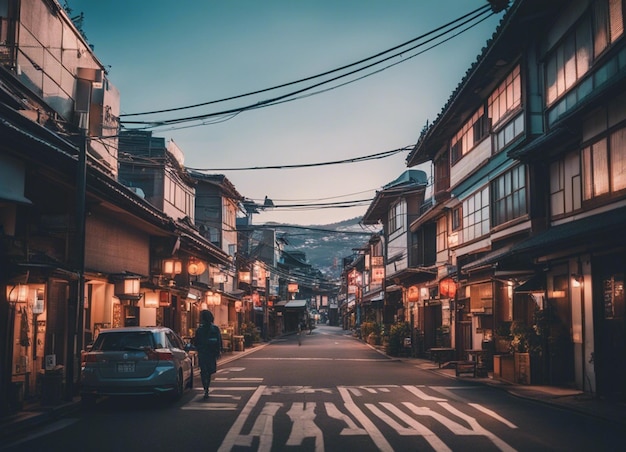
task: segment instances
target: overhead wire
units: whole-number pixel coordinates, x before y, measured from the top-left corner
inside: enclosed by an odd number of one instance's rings
[[[426,41],[396,54],[387,57],[379,61],[367,65],[363,67],[318,83],[269,99],[264,100],[250,105],[216,112],[171,119],[156,120],[148,121],[123,121],[123,123],[133,125],[143,125],[147,128],[154,128],[186,122],[203,120],[212,117],[219,116],[256,109],[276,104],[296,95],[360,72],[396,57],[401,56],[408,51],[410,51],[422,46],[463,26],[488,12],[488,16],[482,19],[479,23],[495,13],[490,13],[484,8],[479,8],[482,12],[474,14],[475,12],[468,14],[474,16],[458,24],[451,30],[441,33]],[[477,24],[473,24],[462,31],[466,31]],[[402,62],[409,60],[406,57]],[[432,34],[431,32],[425,35]]]
[[[392,156],[398,153],[408,151],[412,149],[414,145],[404,147],[363,156],[333,161],[301,164],[285,165],[272,165],[264,166],[220,168],[201,168],[187,167],[188,169],[198,171],[240,171],[257,170],[280,169],[284,169],[303,168],[325,166],[349,163],[355,163],[372,160],[376,160]]]
[[[361,64],[379,57],[388,53],[392,52],[446,28],[472,15],[479,13],[483,13],[490,9],[490,5],[484,5],[458,18],[419,36],[400,44],[371,56],[346,65],[311,76],[306,77],[298,80],[285,83],[271,87],[220,99],[179,107],[134,113],[121,114],[120,116],[130,117],[133,116],[144,116],[150,114],[158,114],[195,108],[238,99],[279,89],[294,85],[326,76]]]

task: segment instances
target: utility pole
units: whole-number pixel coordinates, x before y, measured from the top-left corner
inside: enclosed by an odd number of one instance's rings
[[[268,342],[269,334],[269,307],[268,307],[270,292],[270,276],[268,275],[266,279],[266,283],[265,298],[263,307],[264,311],[263,316],[264,314],[263,321],[264,341]]]

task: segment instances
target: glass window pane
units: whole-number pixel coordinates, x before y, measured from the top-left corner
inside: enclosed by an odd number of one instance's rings
[[[612,191],[618,191],[626,188],[626,127],[616,132],[611,135],[611,169]]]
[[[608,193],[609,187],[608,154],[607,156],[607,144],[606,140],[602,140],[592,146],[593,154],[593,167],[594,189],[594,195],[596,196],[602,194]]]

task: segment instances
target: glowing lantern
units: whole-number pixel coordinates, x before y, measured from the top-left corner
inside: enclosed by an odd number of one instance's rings
[[[441,280],[439,284],[439,292],[442,297],[454,298],[456,294],[457,287],[455,281],[451,278],[446,278]]]

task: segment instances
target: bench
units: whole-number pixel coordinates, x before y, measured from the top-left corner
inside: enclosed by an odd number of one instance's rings
[[[476,377],[476,361],[456,361],[456,377],[460,376],[463,374],[471,374],[472,377]]]
[[[442,347],[435,347],[429,349],[430,356],[432,360],[438,364],[439,368],[441,368],[442,363],[451,360],[454,354],[455,350],[454,348]]]

